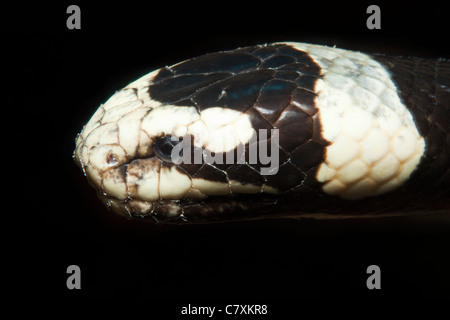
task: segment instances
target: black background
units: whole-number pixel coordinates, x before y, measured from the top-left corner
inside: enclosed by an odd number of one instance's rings
[[[186,304],[222,307],[233,303],[268,304],[270,314],[295,313],[308,304],[307,300],[377,301],[381,299],[450,299],[450,218],[448,214],[407,217],[337,221],[299,220],[273,220],[203,225],[168,226],[122,220],[105,209],[72,160],[75,137],[99,105],[125,85],[150,71],[200,54],[273,41],[300,41],[365,51],[429,57],[450,57],[449,27],[443,6],[429,2],[420,6],[412,3],[392,4],[377,2],[382,12],[381,30],[368,30],[366,9],[371,3],[310,3],[305,1],[245,2],[129,2],[98,5],[77,2],[81,9],[81,30],[68,30],[66,9],[71,3],[2,6],[2,40],[4,89],[2,101],[4,219],[3,265],[7,267],[3,288],[14,301],[34,301],[43,304],[90,299],[110,299],[138,301],[148,309],[148,316],[162,310],[167,315],[177,315]],[[80,266],[82,274],[82,290],[68,290],[66,268],[73,264]],[[381,290],[368,290],[366,268],[373,263],[381,268]]]

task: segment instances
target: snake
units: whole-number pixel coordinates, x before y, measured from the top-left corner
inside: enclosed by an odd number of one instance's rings
[[[200,223],[269,218],[325,218],[378,217],[450,210],[450,60],[368,53],[300,42],[275,42],[210,53],[154,70],[114,93],[91,117],[76,138],[73,158],[106,207],[121,217],[161,223]]]

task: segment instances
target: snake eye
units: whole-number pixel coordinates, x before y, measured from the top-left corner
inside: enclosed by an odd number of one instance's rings
[[[172,151],[175,146],[181,142],[181,140],[175,137],[172,137],[166,136],[161,138],[156,141],[154,146],[155,150],[156,153],[159,158],[164,161],[172,162]],[[178,156],[182,157],[183,152],[181,148]]]

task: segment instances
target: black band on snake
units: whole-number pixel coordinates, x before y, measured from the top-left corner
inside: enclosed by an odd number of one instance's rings
[[[74,158],[106,206],[122,216],[160,222],[208,222],[271,217],[310,217],[323,218],[370,217],[450,210],[450,61],[443,59],[428,59],[370,54],[302,43],[274,43],[209,54],[151,72],[117,92],[98,109],[77,137]]]

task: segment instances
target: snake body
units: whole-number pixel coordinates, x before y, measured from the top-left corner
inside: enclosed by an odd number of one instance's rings
[[[153,71],[118,91],[96,111],[77,138],[74,158],[106,206],[122,216],[172,222],[196,222],[269,217],[360,217],[445,209],[449,208],[450,162],[450,61],[443,59],[428,59],[370,54],[303,43],[273,43],[208,54]],[[174,161],[173,154],[185,161]]]

